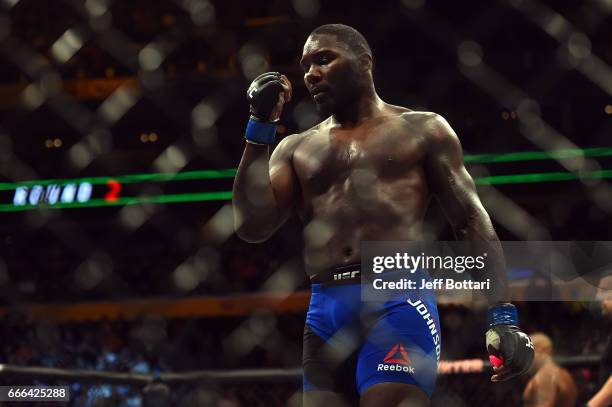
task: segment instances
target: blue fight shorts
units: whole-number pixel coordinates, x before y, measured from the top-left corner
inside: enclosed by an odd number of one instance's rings
[[[369,388],[377,383],[392,382],[416,385],[431,397],[436,381],[441,342],[441,333],[434,291],[401,291],[388,301],[361,301],[361,282],[358,264],[336,269],[313,278],[312,292],[303,338],[303,391],[327,390],[342,394],[350,401],[355,401]],[[352,278],[334,281],[341,274]]]

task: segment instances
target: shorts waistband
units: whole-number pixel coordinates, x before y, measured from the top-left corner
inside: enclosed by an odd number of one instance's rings
[[[320,284],[325,286],[332,285],[357,284],[361,283],[361,263],[352,264],[338,267],[321,272],[311,277],[311,284]]]

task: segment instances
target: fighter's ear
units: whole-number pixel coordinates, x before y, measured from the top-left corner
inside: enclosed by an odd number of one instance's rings
[[[374,67],[373,57],[369,54],[368,53],[364,53],[359,56],[359,58],[360,62],[364,68],[368,71],[373,71]]]

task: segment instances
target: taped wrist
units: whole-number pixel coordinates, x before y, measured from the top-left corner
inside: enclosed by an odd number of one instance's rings
[[[488,310],[487,319],[489,328],[493,327],[497,325],[509,325],[518,326],[518,310],[513,304],[509,303],[503,303],[490,307]]]
[[[277,127],[275,123],[267,122],[260,121],[253,117],[251,117],[248,122],[245,133],[245,139],[258,143],[267,144],[273,144],[275,139],[276,127]]]

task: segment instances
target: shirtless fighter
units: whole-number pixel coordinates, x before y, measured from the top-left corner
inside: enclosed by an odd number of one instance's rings
[[[596,299],[601,301],[601,309],[604,320],[600,326],[606,333],[607,339],[606,344],[601,357],[598,386],[599,390],[587,403],[585,407],[606,407],[612,405],[612,333],[610,329],[612,322],[612,270],[609,270],[607,274],[600,280]]]
[[[234,184],[233,204],[236,232],[247,242],[260,242],[269,238],[295,210],[304,223],[304,259],[312,284],[312,295],[304,333],[303,352],[303,376],[304,406],[360,405],[365,406],[427,406],[435,385],[441,333],[435,299],[432,293],[423,292],[419,301],[390,301],[376,305],[360,301],[360,241],[421,241],[424,215],[431,197],[437,198],[458,239],[488,244],[489,254],[500,266],[474,278],[492,278],[502,299],[506,287],[503,254],[489,218],[479,200],[472,180],[464,167],[461,147],[458,138],[445,120],[437,114],[415,111],[385,103],[376,93],[372,76],[373,60],[370,48],[363,36],[351,27],[333,23],[315,29],[305,43],[300,63],[304,73],[304,81],[319,111],[326,119],[311,129],[282,139],[270,157],[271,146],[275,140],[275,128],[284,104],[291,99],[291,85],[285,76],[273,71],[256,78],[247,91],[252,113],[246,131],[246,145]],[[519,330],[516,308],[511,304],[491,301],[487,347],[500,365],[494,369],[493,381],[508,379],[526,371],[534,358],[530,338]]]
[[[575,407],[578,394],[577,388],[573,378],[567,370],[559,366],[552,358],[553,350],[553,345],[550,337],[542,333],[535,333],[531,335],[535,350],[535,356],[533,366],[534,375],[529,381],[523,393],[524,407]]]

